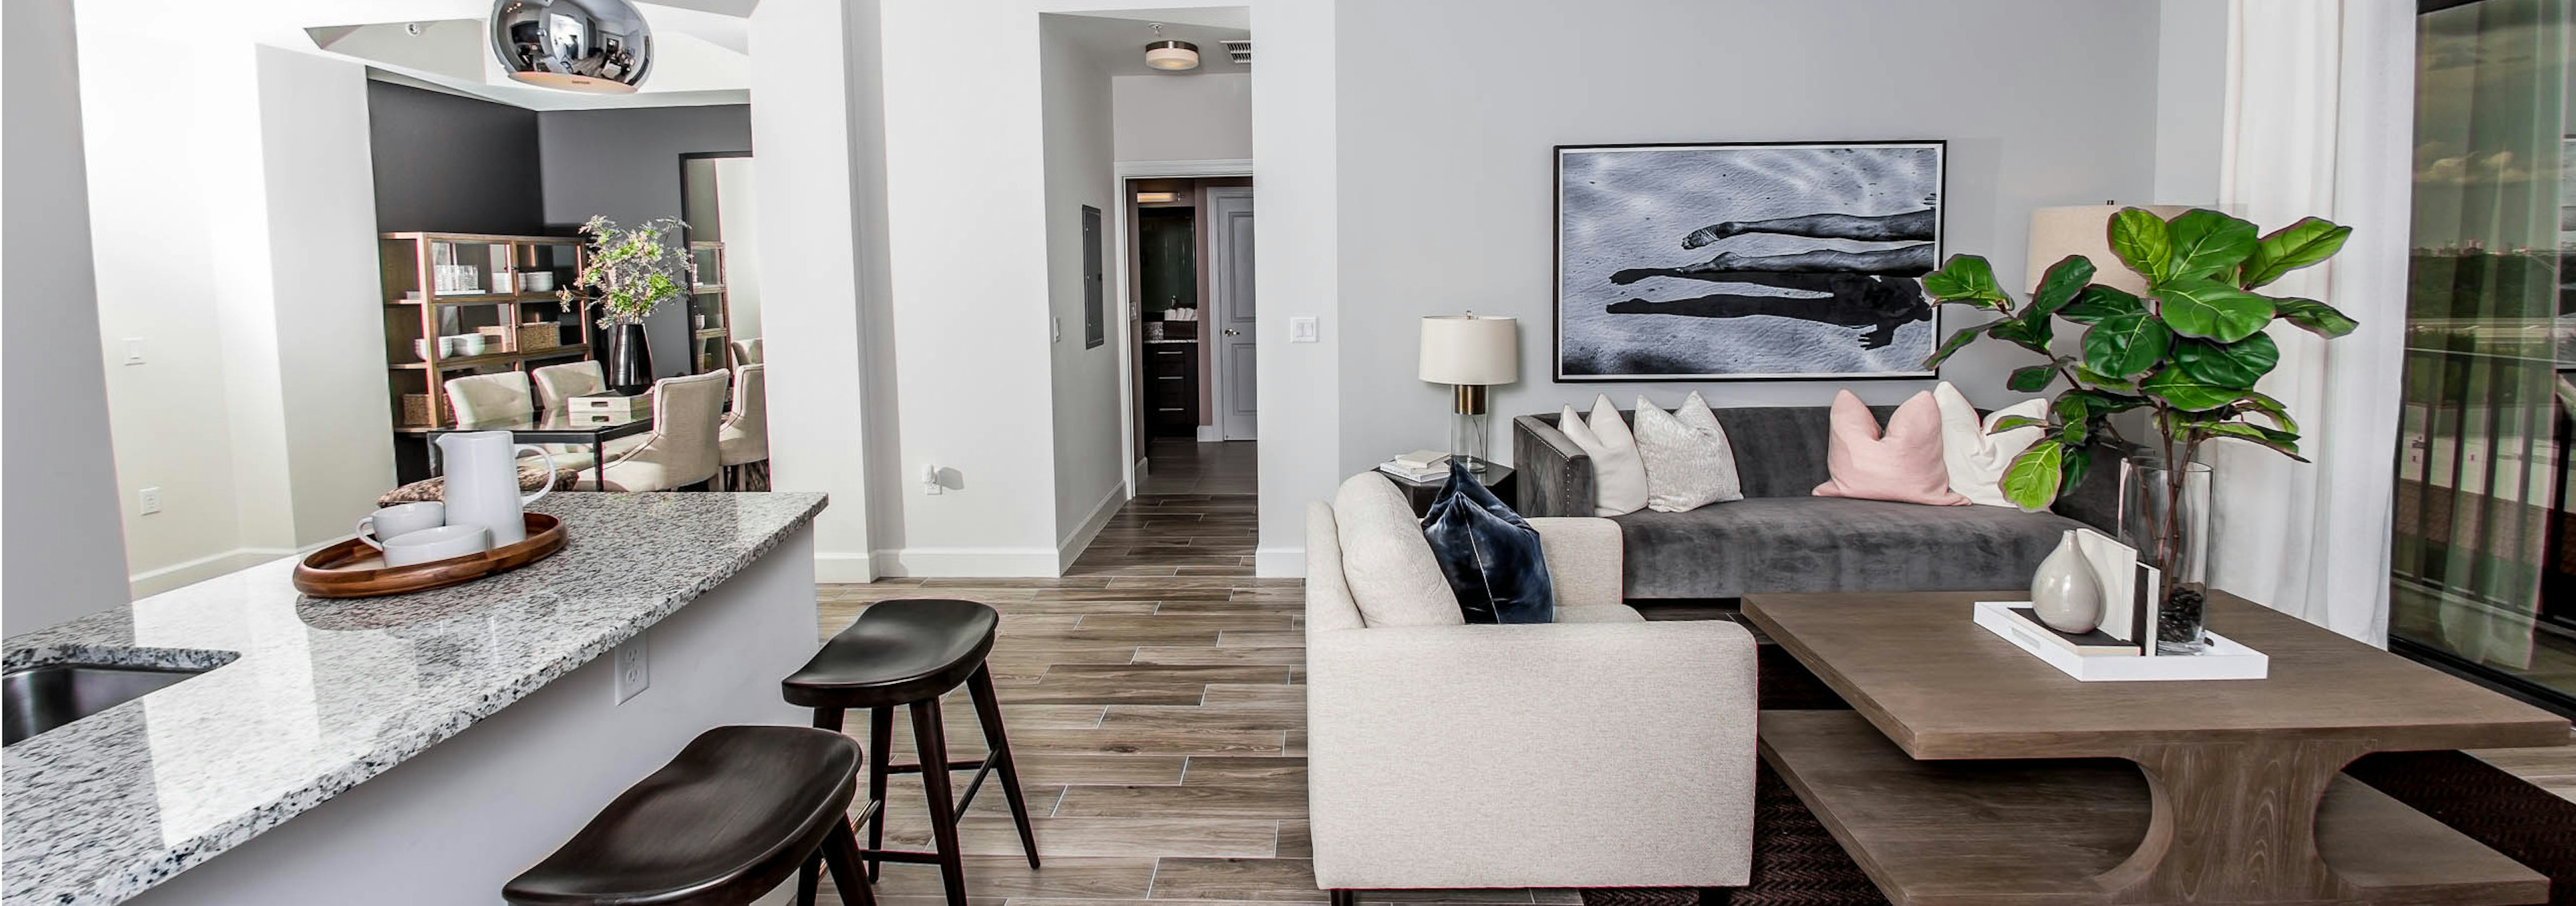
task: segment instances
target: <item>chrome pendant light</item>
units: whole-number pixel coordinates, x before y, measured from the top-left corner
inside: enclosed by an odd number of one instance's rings
[[[1162,25],[1154,22],[1151,27],[1157,38],[1145,47],[1145,62],[1152,68],[1169,71],[1184,71],[1197,68],[1201,63],[1197,46],[1189,42],[1162,38]]]
[[[641,13],[627,0],[496,0],[489,22],[492,50],[514,80],[555,89],[588,93],[621,94],[634,92],[652,67],[651,31]]]

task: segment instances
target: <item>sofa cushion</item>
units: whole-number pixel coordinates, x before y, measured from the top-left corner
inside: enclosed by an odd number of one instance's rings
[[[2083,524],[2055,514],[1994,507],[1936,507],[1881,501],[1823,497],[1754,498],[1677,513],[1643,511],[1615,518],[1623,532],[1626,592],[1629,598],[1726,598],[1757,592],[1948,590],[2003,590],[2027,588],[2036,569],[2065,532]]]
[[[2007,406],[1981,418],[1974,406],[1951,383],[1944,381],[1935,386],[1933,393],[1942,421],[1942,453],[1951,490],[1977,505],[2016,506],[2004,497],[1999,483],[2013,460],[2042,438],[2045,429],[2036,425],[1996,433],[1992,430],[2003,419],[2016,416],[2045,421],[2050,400],[2036,398]]]
[[[1642,454],[1629,425],[1605,394],[1598,395],[1589,420],[1577,416],[1570,405],[1563,407],[1559,420],[1560,431],[1589,457],[1592,464],[1595,494],[1593,515],[1606,517],[1632,512],[1645,507],[1649,498],[1648,476],[1642,462]]]
[[[1645,618],[1640,612],[1624,604],[1606,605],[1584,605],[1557,608],[1554,623],[1621,623],[1644,622]]]
[[[1816,496],[1882,500],[1931,505],[1967,505],[1969,500],[1951,491],[1944,462],[1939,411],[1930,392],[1917,393],[1889,417],[1883,434],[1874,414],[1848,390],[1838,391],[1831,408],[1832,429],[1828,462],[1831,479],[1813,490]]]
[[[1451,458],[1449,483],[1436,495],[1420,527],[1469,624],[1540,624],[1554,622],[1555,605],[1550,572],[1539,532],[1495,496],[1457,458]]]
[[[1687,511],[1709,504],[1743,499],[1734,455],[1725,432],[1699,393],[1693,391],[1673,413],[1663,412],[1644,396],[1638,397],[1633,434],[1647,474],[1648,508],[1669,512]]]
[[[1350,595],[1368,626],[1461,625],[1464,619],[1457,600],[1404,496],[1385,477],[1371,470],[1346,480],[1334,496],[1333,511],[1345,578]]]

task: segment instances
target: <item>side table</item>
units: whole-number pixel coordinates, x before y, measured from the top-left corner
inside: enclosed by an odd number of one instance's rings
[[[1416,481],[1378,469],[1377,473],[1389,479],[1405,494],[1414,514],[1418,517],[1426,514],[1431,503],[1448,482],[1445,476],[1425,481]],[[1477,473],[1481,483],[1508,504],[1513,499],[1514,487],[1512,483],[1513,469],[1507,466],[1487,461],[1483,473]]]

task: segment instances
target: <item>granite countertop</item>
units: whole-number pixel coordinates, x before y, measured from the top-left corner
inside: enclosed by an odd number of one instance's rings
[[[219,668],[4,749],[5,857],[0,857],[0,903],[117,903],[251,838],[435,745],[626,641],[762,557],[825,506],[824,494],[562,494],[531,507],[563,519],[570,537],[563,551],[520,570],[445,589],[392,597],[335,601],[302,597],[289,583],[294,558],[281,559],[4,641],[6,669],[72,661]]]

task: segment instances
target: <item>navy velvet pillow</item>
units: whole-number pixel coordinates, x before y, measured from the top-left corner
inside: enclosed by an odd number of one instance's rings
[[[1544,557],[1539,533],[1453,458],[1450,480],[1431,505],[1422,523],[1426,539],[1459,601],[1467,623],[1553,623],[1554,614],[1552,583]]]

